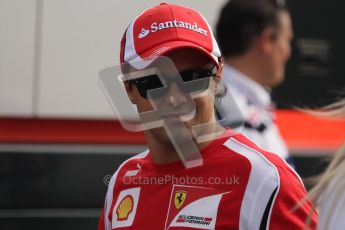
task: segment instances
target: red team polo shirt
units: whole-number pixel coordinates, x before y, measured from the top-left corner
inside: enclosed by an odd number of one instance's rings
[[[186,169],[181,162],[159,165],[154,163],[148,151],[138,155],[124,162],[114,174],[109,185],[104,208],[99,223],[98,230],[124,229],[157,230],[169,229],[173,230],[192,229],[287,229],[291,230],[303,229],[307,217],[313,208],[309,202],[294,210],[297,203],[306,196],[306,192],[298,175],[279,156],[267,152],[261,149],[242,135],[238,134],[229,138],[221,138],[214,141],[201,151],[204,162],[202,166]],[[315,229],[317,217],[314,211],[312,219],[312,229]]]

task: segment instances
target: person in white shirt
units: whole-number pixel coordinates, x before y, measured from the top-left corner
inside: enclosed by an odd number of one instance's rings
[[[276,153],[290,163],[288,150],[281,136],[278,128],[274,122],[274,107],[271,100],[270,89],[283,81],[284,77],[285,65],[290,56],[291,50],[290,44],[293,34],[290,15],[289,14],[284,1],[255,0],[230,0],[222,9],[216,28],[219,45],[223,55],[224,68],[222,81],[226,85],[228,90],[227,94],[232,95],[240,108],[245,118],[244,129],[243,134],[253,141],[262,148],[268,151]],[[225,113],[229,109],[229,105],[224,101],[219,105]]]

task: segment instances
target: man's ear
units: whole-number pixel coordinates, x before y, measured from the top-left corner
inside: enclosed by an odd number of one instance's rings
[[[128,81],[125,81],[124,84],[125,89],[127,94],[129,98],[132,103],[132,104],[136,104],[134,97],[134,90],[133,86],[128,83]]]
[[[219,94],[218,93],[221,88],[221,80],[223,69],[223,64],[221,60],[220,59],[219,66],[217,72],[217,73],[216,77],[213,78],[215,83],[215,94]]]
[[[223,68],[223,63],[221,57],[219,61],[219,66],[217,70],[217,74],[215,78],[215,82],[218,84],[220,81],[222,76]]]
[[[274,41],[275,33],[272,27],[266,27],[262,32],[256,39],[256,42],[259,50],[265,54],[271,53],[273,49],[273,45]]]

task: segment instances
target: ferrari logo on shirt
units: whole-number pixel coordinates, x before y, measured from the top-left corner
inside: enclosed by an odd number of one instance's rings
[[[169,209],[164,230],[165,229],[175,228],[182,229],[180,228],[205,229],[216,229],[216,223],[219,204],[223,196],[230,193],[231,191],[227,192],[220,190],[212,188],[195,186],[173,185],[170,198]]]
[[[176,209],[178,209],[182,206],[185,201],[187,194],[187,192],[183,191],[176,191],[175,193],[174,202]]]

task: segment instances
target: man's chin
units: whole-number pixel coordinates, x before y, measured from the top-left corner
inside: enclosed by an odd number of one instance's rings
[[[155,137],[163,140],[166,139],[170,141],[169,135],[173,136],[175,135],[180,136],[186,136],[192,134],[192,127],[196,125],[192,122],[184,122],[183,121],[183,126],[178,125],[178,122],[182,122],[180,119],[174,119],[169,121],[166,121],[170,123],[171,124],[167,124],[163,125],[166,127],[162,127],[151,129],[150,131]]]
[[[269,85],[267,86],[271,88],[276,87],[283,83],[285,76],[283,75],[279,75],[277,74],[271,81]]]

